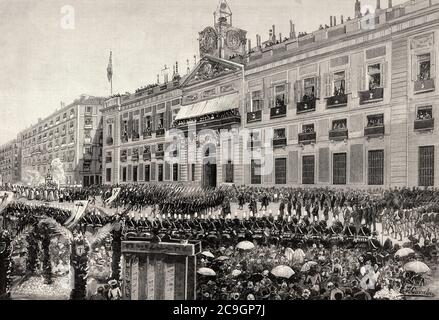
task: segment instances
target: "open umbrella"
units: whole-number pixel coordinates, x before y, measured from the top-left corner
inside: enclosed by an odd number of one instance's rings
[[[303,272],[308,272],[312,267],[317,265],[317,262],[313,261],[309,261],[305,263],[302,267],[300,271]]]
[[[288,266],[282,265],[280,266],[278,266],[272,269],[271,272],[275,277],[288,279],[296,273]]]
[[[413,249],[409,248],[403,248],[399,250],[395,253],[395,257],[399,257],[400,258],[408,256],[411,254],[413,254],[416,252]]]
[[[239,277],[237,276],[241,275],[242,271],[240,270],[235,269],[235,270],[232,271],[231,274],[233,277]]]
[[[286,248],[285,250],[285,254],[286,258],[290,261],[292,261],[294,256],[294,250],[290,248]]]
[[[197,273],[204,276],[216,276],[216,275],[215,271],[209,268],[207,268],[203,267],[203,268],[198,269]]]
[[[205,251],[200,254],[204,255],[206,257],[210,258],[214,258],[214,255],[209,251]]]
[[[226,256],[221,256],[216,259],[218,261],[223,261],[230,260],[230,257]]]
[[[293,257],[293,261],[298,264],[300,264],[304,262],[305,254],[302,249],[297,249],[294,253]]]
[[[255,247],[253,243],[248,241],[242,241],[238,243],[236,247],[237,249],[246,250],[251,250],[255,248],[253,247]]]
[[[430,268],[424,263],[420,261],[413,261],[406,263],[403,268],[407,271],[411,271],[418,274],[422,273],[426,273],[430,272]]]

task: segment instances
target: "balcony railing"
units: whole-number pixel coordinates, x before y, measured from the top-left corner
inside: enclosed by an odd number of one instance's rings
[[[146,130],[148,131],[144,131],[143,134],[143,139],[146,139],[151,137],[152,135],[152,134],[151,130]]]
[[[121,142],[124,143],[128,142],[128,135],[122,135],[121,138]]]
[[[359,92],[360,100],[360,104],[364,104],[376,102],[381,101],[383,100],[384,90],[383,88],[375,88],[377,89],[373,89],[365,91],[361,91]]]
[[[111,137],[107,137],[106,140],[106,144],[109,145],[113,145],[113,138]]]
[[[137,154],[132,154],[131,160],[134,161],[139,161],[139,155]]]
[[[277,138],[273,139],[273,147],[275,148],[279,148],[286,147],[287,143],[287,139],[286,137],[284,138]]]
[[[286,116],[287,110],[285,109],[287,109],[285,105],[281,106],[277,106],[270,109],[270,118],[273,119],[277,118],[284,117]]]
[[[262,110],[257,110],[259,111],[249,112],[247,114],[247,123],[256,122],[261,121],[262,119]]]
[[[111,163],[112,161],[112,157],[106,157],[106,163]]]
[[[383,136],[385,132],[385,128],[384,125],[380,125],[382,126],[376,126],[366,127],[364,130],[364,135],[367,137]]]
[[[434,128],[434,119],[423,119],[421,120],[415,120],[414,123],[414,130],[420,131],[427,130],[433,130]]]
[[[164,151],[156,151],[155,155],[156,159],[163,159],[164,157]]]
[[[327,99],[327,108],[332,108],[346,106],[348,102],[348,96],[344,94],[344,95],[333,96],[328,98]]]
[[[417,93],[421,93],[425,92],[432,91],[436,88],[435,87],[434,79],[428,79],[424,80],[419,80],[415,81],[414,88],[414,92]]]
[[[329,139],[335,141],[344,140],[348,139],[348,130],[346,129],[336,129],[334,130],[330,130],[329,133]]]
[[[127,160],[127,155],[121,155],[120,158],[121,163],[122,162],[126,162]]]
[[[137,141],[141,138],[140,137],[139,133],[133,132],[132,137],[132,141]]]
[[[150,161],[151,159],[151,153],[149,152],[147,153],[143,153],[143,160],[146,161]]]
[[[304,145],[314,143],[316,142],[316,132],[310,132],[306,133],[300,133],[298,137],[299,143]]]
[[[83,159],[86,160],[92,160],[92,154],[88,153],[84,153],[83,155]]]
[[[316,107],[316,99],[314,98],[315,99],[311,99],[303,101],[297,103],[297,114],[315,111]]]
[[[161,129],[157,129],[156,132],[156,137],[161,137],[165,135],[165,129],[163,128]]]

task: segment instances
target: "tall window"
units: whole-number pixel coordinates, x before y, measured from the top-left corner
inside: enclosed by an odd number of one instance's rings
[[[247,110],[250,111],[257,111],[262,110],[263,106],[262,91],[263,90],[256,90],[258,91],[253,91],[251,95],[252,95],[251,100],[251,110]]]
[[[336,185],[345,185],[346,183],[346,153],[335,153],[333,156],[333,184]]]
[[[133,166],[132,173],[133,171],[132,175],[133,173],[133,182],[137,182],[138,180],[138,166]]]
[[[380,127],[384,125],[384,115],[382,114],[379,114],[375,115],[371,115],[367,116],[367,127]]]
[[[151,181],[150,180],[150,165],[146,164],[148,165],[145,165],[144,172],[145,175],[144,180],[147,182]]]
[[[127,181],[127,167],[123,167],[122,170],[122,181],[125,182]]]
[[[144,123],[144,127],[147,132],[148,129],[151,130],[151,117],[149,116],[147,116],[143,118]]]
[[[261,184],[261,167],[260,160],[256,160],[252,159],[251,162],[251,184]]]
[[[157,121],[158,125],[157,129],[163,129],[164,127],[164,113],[161,113],[157,115],[158,123]]]
[[[108,124],[107,129],[107,135],[108,137],[112,137],[113,133],[113,128],[112,124]]]
[[[375,64],[369,65],[367,70],[369,82],[369,90],[371,90],[382,87],[382,78],[381,65],[382,64],[379,63]]]
[[[311,133],[315,132],[314,129],[314,124],[305,124],[307,125],[303,125],[302,128],[302,132],[305,133]]]
[[[285,128],[281,128],[277,129],[274,129],[274,134],[273,138],[276,139],[284,139],[286,137]]]
[[[195,174],[196,168],[195,164],[191,164],[191,181],[195,181]]]
[[[417,79],[420,80],[427,80],[431,78],[431,61],[430,52],[426,54],[418,55],[417,58],[417,69],[418,67],[417,74]]]
[[[334,72],[333,89],[333,95],[336,96],[344,95],[345,93],[346,84],[345,81],[345,72],[343,71],[335,73]]]
[[[277,85],[274,87],[275,97],[275,107],[281,107],[286,105],[286,84],[281,84],[283,85]]]
[[[423,106],[425,107],[420,107],[417,109],[416,118],[418,120],[429,120],[433,118],[432,106]]]
[[[138,139],[139,137],[139,121],[138,119],[134,119],[133,122],[133,137],[134,139]]]
[[[163,181],[163,164],[158,164],[158,180],[159,182]]]
[[[178,180],[178,163],[174,163],[173,166],[173,181],[177,182]]]
[[[286,174],[287,176],[286,167],[286,158],[278,158],[276,159],[275,160],[275,183],[278,184],[282,184],[280,185],[286,184]]]
[[[304,95],[302,99],[302,101],[305,101],[312,100],[315,98],[316,88],[316,79],[314,78],[306,78],[308,79],[304,79]]]
[[[106,182],[111,182],[111,168],[106,168]]]
[[[225,183],[233,183],[234,177],[234,173],[233,175],[234,168],[233,164],[231,160],[228,160],[227,164],[224,165],[225,173]]]
[[[419,148],[419,162],[418,166],[419,174],[419,186],[434,186],[434,146],[424,146]]]
[[[384,150],[372,150],[368,152],[368,184],[371,185],[383,185],[384,183]]]
[[[337,120],[334,120],[332,123],[332,130],[346,130],[347,126],[347,120],[345,119],[341,119]]]
[[[302,161],[302,183],[305,184],[314,184],[315,178],[315,158],[314,154],[309,156],[303,156]]]

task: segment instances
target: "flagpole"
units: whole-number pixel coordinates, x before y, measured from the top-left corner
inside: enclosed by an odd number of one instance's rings
[[[113,94],[113,84],[112,77],[111,75],[110,86],[110,96],[114,95]]]

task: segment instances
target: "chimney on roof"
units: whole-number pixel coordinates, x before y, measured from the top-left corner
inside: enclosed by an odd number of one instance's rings
[[[336,19],[336,16],[333,16],[333,21],[334,19],[333,26],[335,26],[337,25]]]
[[[187,61],[187,74],[191,73],[190,72],[190,70],[189,59],[187,59],[186,63]]]
[[[392,8],[393,7],[392,0],[388,0],[388,8]]]
[[[362,17],[361,10],[361,2],[358,0],[356,0],[355,5],[355,18],[360,18]]]
[[[252,48],[251,43],[251,39],[248,39],[248,52],[250,53]]]
[[[273,35],[273,39],[271,40],[276,41],[276,36],[275,25],[272,26]]]
[[[176,75],[179,75],[178,64],[178,63],[177,61],[175,65],[176,73],[175,71]]]
[[[290,37],[291,39],[295,39],[296,38],[295,29],[295,25],[294,25],[292,20],[290,20]]]
[[[258,35],[258,46],[259,48],[262,47],[261,35]]]
[[[279,33],[279,40],[281,43],[282,39],[282,33]]]
[[[194,57],[194,68],[197,64],[197,58],[195,54]]]
[[[380,0],[377,0],[376,4],[376,8],[377,10],[381,9],[380,2]]]
[[[332,15],[330,17],[330,27],[334,26],[333,25],[333,22]]]
[[[160,76],[161,75],[157,74],[157,84],[160,84]]]
[[[344,22],[344,16],[342,15],[340,16],[341,24],[345,23]]]

